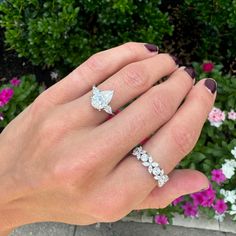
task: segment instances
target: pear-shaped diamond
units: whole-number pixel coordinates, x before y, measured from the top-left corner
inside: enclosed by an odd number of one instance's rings
[[[96,109],[100,111],[103,110],[110,114],[114,114],[112,112],[111,106],[110,108],[109,104],[113,96],[114,91],[110,90],[107,90],[103,91],[99,90],[96,86],[93,86],[91,101],[91,105]]]

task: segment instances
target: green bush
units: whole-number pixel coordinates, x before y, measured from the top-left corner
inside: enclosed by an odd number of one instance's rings
[[[127,41],[134,41],[155,42],[159,44],[165,34],[171,34],[173,28],[169,25],[167,14],[163,14],[159,9],[160,0],[154,0],[150,1],[146,0],[135,1],[121,0],[116,1],[100,0],[82,0],[78,1],[74,0],[49,0],[45,1],[35,0],[9,0],[0,3],[0,26],[5,27],[5,34],[6,42],[10,47],[18,52],[19,56],[23,56],[29,59],[35,64],[49,67],[57,64],[74,66],[80,63],[92,54],[98,51],[109,48]]]
[[[175,14],[181,15],[179,26],[185,35],[178,40],[182,40],[184,45],[187,40],[192,48],[186,48],[191,55],[192,59],[195,55],[199,60],[206,59],[212,60],[215,62],[224,62],[228,63],[228,60],[232,61],[235,60],[236,54],[236,49],[235,45],[236,39],[236,0],[215,0],[211,1],[199,0],[183,0],[177,7]]]

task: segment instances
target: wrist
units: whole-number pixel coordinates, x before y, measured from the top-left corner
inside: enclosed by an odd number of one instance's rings
[[[22,182],[18,176],[15,166],[11,160],[12,158],[10,155],[11,152],[6,152],[6,145],[3,145],[1,141],[0,150],[0,184],[1,188],[0,201],[0,236],[4,236],[9,234],[13,229],[25,223],[22,221],[24,215],[25,215],[23,211],[24,209],[21,203],[20,199],[23,193],[23,186]]]

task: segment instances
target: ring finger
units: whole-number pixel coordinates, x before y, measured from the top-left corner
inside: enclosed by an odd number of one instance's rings
[[[214,102],[216,96],[215,91],[216,85],[213,80],[208,79],[201,81],[191,90],[184,103],[172,118],[144,145],[144,149],[148,151],[156,162],[160,163],[160,166],[164,169],[166,174],[170,173],[176,165],[180,162],[182,158],[190,152],[194,146],[200,134],[201,129]],[[110,174],[110,178],[115,186],[115,182],[122,183],[120,193],[130,197],[130,205],[135,206],[143,199],[149,195],[153,189],[157,187],[157,183],[144,167],[138,160],[131,155],[119,163],[115,169]],[[210,90],[214,92],[213,94]]]

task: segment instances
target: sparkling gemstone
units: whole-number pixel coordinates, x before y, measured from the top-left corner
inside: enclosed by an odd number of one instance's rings
[[[165,182],[167,182],[169,179],[168,175],[164,175],[163,177]]]
[[[142,162],[143,165],[147,167],[151,166],[150,165],[150,163],[148,162]]]
[[[93,94],[91,98],[91,103],[93,107],[99,110],[101,110],[103,109],[109,113],[112,114],[112,112],[111,107],[107,104],[109,104],[112,98],[114,92],[110,90],[104,91],[100,91],[97,87],[93,86]]]
[[[151,175],[153,173],[153,169],[151,165],[149,165],[148,170]]]
[[[148,155],[146,154],[142,154],[141,156],[141,160],[144,162],[148,161],[149,159]]]
[[[154,179],[159,180],[160,178],[160,176],[159,175],[155,175],[154,178]]]
[[[141,157],[142,148],[141,147],[137,147],[133,150],[132,154],[135,156],[136,156],[136,157],[139,161]]]
[[[159,167],[155,167],[153,170],[153,174],[156,175],[160,175],[161,171]]]
[[[158,182],[159,187],[162,187],[165,183],[165,181],[163,179],[159,179]]]
[[[152,165],[154,168],[157,167],[159,167],[159,164],[155,162],[153,162]]]

